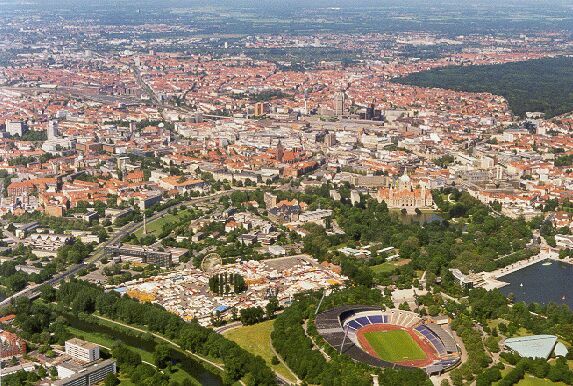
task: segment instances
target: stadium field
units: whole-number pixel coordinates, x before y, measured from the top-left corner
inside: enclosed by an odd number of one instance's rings
[[[388,330],[386,331],[370,331],[364,333],[364,337],[380,359],[390,362],[397,362],[426,359],[426,354],[406,331],[400,330]]]

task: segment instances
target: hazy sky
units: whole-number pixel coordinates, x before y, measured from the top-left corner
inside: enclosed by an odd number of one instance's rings
[[[0,7],[4,4],[17,4],[21,5],[40,4],[45,5],[49,4],[54,6],[73,3],[84,4],[111,4],[139,6],[151,5],[155,7],[166,6],[191,4],[196,5],[248,6],[259,7],[291,6],[302,6],[306,8],[315,7],[346,7],[400,5],[426,5],[452,7],[458,8],[471,7],[478,5],[494,7],[517,6],[521,5],[545,7],[550,6],[558,6],[573,7],[573,2],[568,0],[457,0],[0,0]]]

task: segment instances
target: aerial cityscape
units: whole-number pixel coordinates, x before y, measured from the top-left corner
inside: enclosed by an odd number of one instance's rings
[[[571,1],[529,0],[454,2],[443,0],[232,0],[96,0],[0,0],[0,385],[114,386],[265,385],[388,386],[573,386],[573,13]]]

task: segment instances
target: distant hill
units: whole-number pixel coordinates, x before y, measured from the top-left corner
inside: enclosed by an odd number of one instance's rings
[[[474,66],[454,66],[417,73],[393,80],[398,83],[433,88],[441,88],[472,92],[489,92],[506,98],[514,114],[522,116],[529,111],[538,111],[546,113],[546,117],[552,117],[573,111],[573,57],[554,58],[533,60],[496,65]]]

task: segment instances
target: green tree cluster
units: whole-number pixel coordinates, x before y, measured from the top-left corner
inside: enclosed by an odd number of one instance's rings
[[[62,284],[57,292],[57,302],[77,313],[89,313],[97,312],[109,318],[145,328],[162,335],[178,343],[183,349],[220,359],[224,363],[226,379],[230,382],[235,382],[250,373],[256,384],[263,385],[275,384],[275,378],[273,373],[266,365],[262,358],[256,357],[244,350],[235,343],[226,339],[212,330],[201,326],[195,322],[186,322],[177,316],[156,305],[141,303],[128,298],[122,298],[113,293],[106,293],[96,286],[81,281],[74,280]]]

